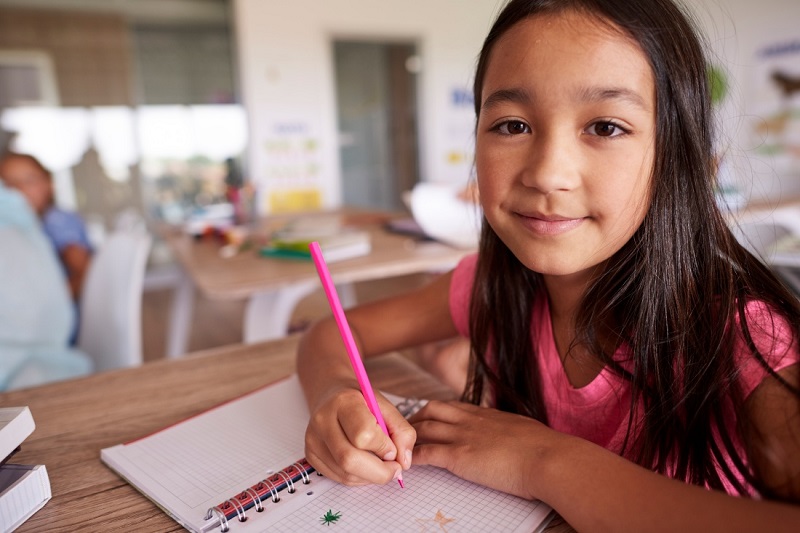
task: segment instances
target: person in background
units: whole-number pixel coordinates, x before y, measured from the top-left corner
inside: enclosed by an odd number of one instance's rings
[[[87,355],[69,347],[69,337],[74,328],[75,317],[74,308],[53,249],[26,200],[19,192],[6,187],[0,181],[0,244],[2,248],[0,255],[0,391],[34,386],[53,381],[77,377],[91,373],[92,365]]]
[[[41,221],[45,232],[56,249],[66,276],[72,299],[77,302],[80,296],[83,283],[91,260],[92,248],[88,239],[85,224],[77,214],[59,209],[54,204],[54,193],[51,173],[34,157],[26,154],[7,152],[0,159],[0,178],[9,187],[20,191]]]

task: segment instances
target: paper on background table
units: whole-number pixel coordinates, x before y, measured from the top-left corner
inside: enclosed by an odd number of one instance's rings
[[[293,376],[137,441],[102,450],[102,459],[139,490],[152,499],[184,526],[194,531],[207,531],[213,528],[203,519],[207,510],[265,478],[268,472],[277,471],[295,462],[304,455],[304,435],[309,415],[298,379]],[[344,486],[314,474],[309,485],[299,484],[296,494],[281,493],[281,502],[266,501],[266,512],[256,513],[251,508],[246,522],[231,521],[231,533],[262,531],[267,527],[280,531],[307,531],[322,527],[321,520],[328,511],[341,514],[335,525],[337,531],[420,531],[425,527],[439,532],[437,524],[446,522],[445,530],[451,533],[462,531],[532,531],[550,514],[550,508],[541,503],[527,501],[462,480],[441,469],[416,466],[406,472],[414,485],[400,491],[393,484],[355,488]]]
[[[477,248],[481,222],[481,209],[479,205],[459,199],[458,192],[451,186],[432,183],[419,183],[413,189],[410,196],[410,206],[414,219],[428,236],[457,248]]]

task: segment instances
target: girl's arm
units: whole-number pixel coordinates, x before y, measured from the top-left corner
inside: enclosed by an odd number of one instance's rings
[[[431,464],[446,468],[464,478],[530,499],[541,499],[556,509],[567,522],[580,531],[797,531],[800,522],[800,498],[800,404],[797,397],[779,385],[774,378],[767,378],[748,399],[746,409],[769,444],[750,458],[762,479],[784,498],[794,504],[735,497],[691,485],[656,474],[588,441],[560,433],[525,417],[460,403],[431,402],[413,420],[418,436],[414,464]],[[783,377],[796,385],[800,371],[797,364],[780,372]]]
[[[416,438],[413,428],[392,405],[376,392],[391,439],[384,435],[366,406],[333,317],[315,323],[302,338],[298,349],[297,370],[312,415],[306,435],[306,458],[324,475],[337,481],[351,485],[388,482],[411,466],[411,452]],[[347,311],[347,318],[360,352],[364,358],[451,337],[457,334],[449,309],[449,290],[451,275],[447,274],[438,278],[432,283],[408,294],[357,307]]]
[[[752,423],[744,429],[748,456],[757,476],[774,491],[779,498],[800,504],[800,397],[792,394],[775,378],[769,376],[756,388],[747,400],[745,406],[748,418]],[[800,389],[800,364],[794,364],[777,373],[796,389]]]

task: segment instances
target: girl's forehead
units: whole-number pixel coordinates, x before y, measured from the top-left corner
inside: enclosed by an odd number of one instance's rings
[[[509,85],[523,85],[529,82],[550,83],[554,88],[559,84],[599,83],[605,85],[634,85],[646,92],[651,92],[654,82],[648,59],[637,42],[611,23],[593,16],[572,11],[553,14],[540,14],[521,20],[508,29],[495,43],[489,55],[483,82],[483,98],[487,97],[486,90]]]
[[[624,41],[633,42],[627,32],[610,20],[599,15],[581,11],[571,10],[563,10],[565,11],[538,13],[521,19],[509,27],[500,38],[501,40],[510,33],[518,32],[522,34],[531,33],[538,37],[547,32],[554,33],[567,34],[573,37],[578,36],[605,41]]]
[[[544,50],[551,54],[555,50],[563,50],[565,43],[576,45],[570,48],[570,53],[578,52],[586,56],[598,55],[609,49],[616,49],[619,53],[623,51],[644,57],[639,44],[624,31],[609,21],[593,15],[571,11],[557,13],[548,13],[535,15],[521,20],[508,29],[497,41],[495,49],[511,49],[519,52]]]

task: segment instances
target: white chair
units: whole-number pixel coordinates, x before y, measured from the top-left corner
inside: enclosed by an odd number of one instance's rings
[[[80,304],[80,323],[77,347],[93,359],[96,371],[140,365],[143,360],[142,349],[141,311],[143,286],[146,263],[151,243],[151,236],[140,229],[116,231],[109,235],[95,254],[93,258],[83,286]]]

